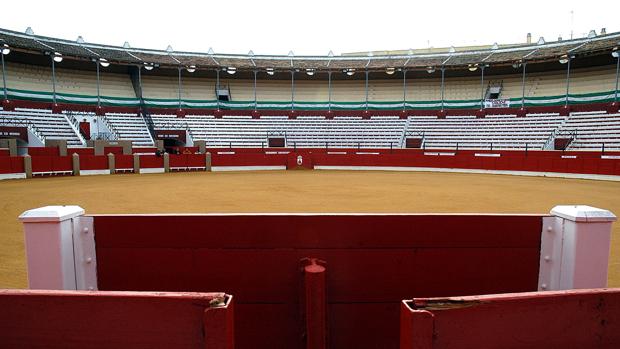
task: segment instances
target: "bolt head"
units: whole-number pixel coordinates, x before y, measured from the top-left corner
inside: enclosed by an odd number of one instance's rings
[[[552,232],[553,230],[554,229],[550,226],[548,226],[547,229],[548,232]]]
[[[83,233],[86,234],[90,231],[89,230],[88,227],[84,227],[86,228],[83,228]]]
[[[92,263],[92,259],[93,258],[90,257],[86,258],[86,262],[87,264],[91,264]]]
[[[546,290],[547,288],[547,284],[543,283],[541,286],[541,289]]]
[[[547,263],[548,262],[551,260],[550,256],[545,256],[544,259]]]

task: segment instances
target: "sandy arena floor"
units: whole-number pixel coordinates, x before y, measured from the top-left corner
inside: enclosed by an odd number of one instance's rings
[[[87,213],[274,212],[456,212],[541,213],[547,213],[556,204],[584,204],[608,209],[620,216],[620,183],[616,182],[492,175],[392,172],[280,171],[277,172],[189,173],[48,178],[0,181],[0,288],[27,288],[26,269],[22,228],[16,217],[25,210],[47,205],[75,204],[85,208]],[[620,287],[620,223],[614,223],[608,286]]]

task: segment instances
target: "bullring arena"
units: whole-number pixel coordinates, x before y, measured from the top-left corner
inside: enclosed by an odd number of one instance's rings
[[[17,348],[334,348],[617,348],[620,344],[620,226],[616,221],[620,208],[620,107],[618,94],[620,33],[590,32],[586,37],[548,42],[542,39],[516,44],[317,56],[229,54],[140,49],[39,36],[29,29],[24,33],[0,29],[3,85],[0,118],[0,288],[0,347]]]

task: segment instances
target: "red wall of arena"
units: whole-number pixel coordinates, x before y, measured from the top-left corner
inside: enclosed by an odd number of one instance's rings
[[[300,318],[300,260],[307,257],[319,258],[327,263],[326,281],[329,348],[383,348],[394,349],[398,347],[400,301],[405,298],[529,291],[537,290],[541,228],[541,215],[441,215],[439,220],[437,215],[277,215],[105,216],[94,215],[94,225],[97,254],[97,274],[99,290],[132,290],[199,291],[210,289],[222,289],[236,297],[235,328],[238,348],[303,348]]]

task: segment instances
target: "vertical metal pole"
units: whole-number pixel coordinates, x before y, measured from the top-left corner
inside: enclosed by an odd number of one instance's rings
[[[140,95],[138,96],[141,100],[143,97],[142,86],[141,71],[142,67],[140,66],[138,66],[138,75],[139,91],[138,91]]]
[[[484,73],[485,67],[483,64],[481,67],[481,94],[480,109],[483,109],[484,107]]]
[[[521,107],[524,108],[525,94],[525,88],[526,70],[526,63],[524,60],[522,63],[523,70],[522,75],[522,100]]]
[[[2,71],[3,85],[4,99],[7,100],[8,98],[7,88],[6,81],[6,76],[4,59],[4,55],[1,51],[0,53],[2,65]]]
[[[217,110],[221,109],[220,108],[220,103],[218,93],[220,82],[220,70],[218,69],[216,69],[216,89],[215,87],[216,96]]]
[[[257,110],[257,75],[258,71],[256,70],[254,70],[254,109]]]
[[[442,66],[441,71],[441,109],[443,112],[444,108],[444,93],[445,71],[445,67]]]
[[[96,69],[97,79],[96,84],[97,82],[97,107],[100,107],[100,71],[99,62],[97,61],[95,61],[96,65]]]
[[[178,97],[179,109],[182,109],[182,90],[181,71],[181,67],[178,67]]]
[[[567,69],[566,84],[566,91],[565,106],[568,106],[569,98],[570,77],[571,56],[569,55],[568,55]]]
[[[332,87],[331,78],[332,72],[330,71],[328,71],[328,111],[331,111],[332,99]]]
[[[294,69],[292,69],[291,72],[291,110],[294,111],[294,99],[295,93],[294,76]]]
[[[52,78],[53,96],[53,103],[56,104],[56,84],[55,67],[55,63],[53,55],[51,55],[52,67]]]
[[[367,112],[368,110],[368,86],[369,72],[370,71],[366,70],[365,75],[365,108]]]
[[[617,51],[617,53],[619,53],[617,60],[616,74],[615,89],[614,101],[617,102],[618,102],[618,85],[620,70],[620,51]]]
[[[406,76],[407,70],[405,69],[403,69],[403,111],[407,110],[406,109],[406,101],[407,93]]]

